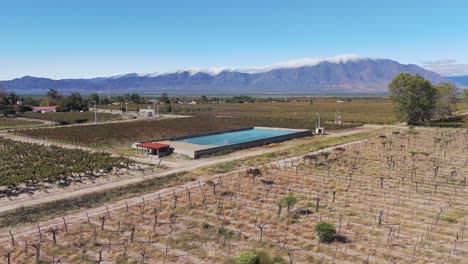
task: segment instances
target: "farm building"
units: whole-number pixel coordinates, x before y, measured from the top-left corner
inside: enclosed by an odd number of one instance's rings
[[[32,107],[32,112],[37,113],[45,113],[56,112],[56,106],[40,106],[38,107]]]
[[[171,150],[170,145],[166,144],[151,142],[144,142],[142,143],[136,144],[137,151],[142,150],[141,154],[147,154],[156,155],[160,158],[170,154]]]
[[[155,112],[154,109],[139,109],[139,115],[148,117],[152,117],[155,116]]]

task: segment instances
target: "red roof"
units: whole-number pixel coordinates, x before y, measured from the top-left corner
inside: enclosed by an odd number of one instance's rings
[[[159,143],[148,142],[144,142],[136,145],[137,147],[141,147],[153,149],[159,149],[169,147],[170,145]]]

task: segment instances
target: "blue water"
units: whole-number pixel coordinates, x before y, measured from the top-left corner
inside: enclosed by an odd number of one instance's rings
[[[234,144],[241,143],[263,139],[294,133],[298,131],[288,130],[259,129],[257,128],[253,129],[233,132],[228,132],[220,134],[211,135],[186,138],[187,139],[175,140],[181,142],[185,142],[194,144],[203,145],[221,146]]]

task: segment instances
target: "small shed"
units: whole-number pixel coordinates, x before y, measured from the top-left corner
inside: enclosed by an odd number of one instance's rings
[[[139,115],[141,115],[147,117],[151,117],[155,116],[154,109],[139,109]]]
[[[142,154],[147,153],[147,154],[156,155],[160,158],[170,154],[171,151],[170,146],[171,145],[153,142],[144,142],[142,143],[136,144],[137,151],[142,149]]]

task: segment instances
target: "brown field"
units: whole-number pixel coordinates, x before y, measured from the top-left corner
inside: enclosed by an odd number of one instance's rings
[[[393,103],[388,99],[354,99],[350,102],[346,102],[338,103],[336,98],[325,98],[321,99],[315,99],[311,104],[309,101],[287,102],[255,103],[244,104],[240,103],[212,104],[184,105],[174,105],[176,113],[190,112],[190,114],[209,116],[219,116],[238,117],[254,119],[290,120],[317,119],[317,114],[320,114],[322,121],[334,121],[335,114],[338,110],[342,114],[343,122],[350,123],[373,123],[388,124],[396,121],[393,111]],[[129,111],[136,111],[153,105],[128,105]],[[119,109],[121,106],[99,106],[100,108],[109,109]]]
[[[229,118],[225,118],[205,116],[196,116],[196,117],[155,120],[147,120],[130,122],[112,123],[76,127],[60,127],[18,131],[19,134],[36,138],[46,139],[90,146],[105,147],[131,144],[137,141],[150,140],[157,140],[165,138],[198,134],[233,129],[256,126],[262,126],[292,128],[314,128],[314,120],[281,120],[259,119]],[[356,124],[347,124],[341,125],[325,124],[326,129],[343,129],[356,126]]]
[[[202,115],[233,116],[256,119],[277,119],[281,120],[290,119],[294,120],[303,119],[317,119],[317,114],[319,114],[322,121],[334,121],[336,112],[339,112],[342,116],[342,121],[346,123],[369,123],[388,124],[396,121],[393,110],[393,105],[390,100],[384,99],[354,99],[350,102],[337,103],[337,99],[329,99],[318,99],[312,102],[281,102],[263,103],[241,104],[210,104],[212,111],[200,113]]]
[[[0,117],[0,129],[12,129],[17,128],[28,127],[39,126],[43,124],[42,122],[37,121],[24,120],[15,118],[7,117]]]
[[[94,112],[57,112],[53,113],[27,113],[22,115],[25,117],[35,119],[51,121],[63,124],[70,124],[79,123],[94,122],[95,119]],[[108,113],[97,113],[97,118],[98,122],[102,122],[121,119],[120,115],[116,115]]]
[[[418,129],[397,131],[326,151],[322,151],[303,157],[290,158],[258,167],[263,174],[255,177],[242,171],[212,176],[203,176],[187,185],[148,194],[143,199],[130,202],[120,201],[95,210],[88,216],[83,212],[20,230],[12,230],[14,241],[7,235],[0,239],[4,264],[9,257],[15,263],[43,262],[82,263],[109,262],[114,263],[229,263],[240,250],[253,248],[262,249],[296,263],[464,263],[468,257],[465,228],[468,215],[467,176],[468,134],[466,130],[444,129]],[[313,226],[322,220],[334,223],[338,233],[336,241],[330,244],[319,243]],[[298,200],[289,208],[279,208],[277,202],[285,196],[293,196]]]

